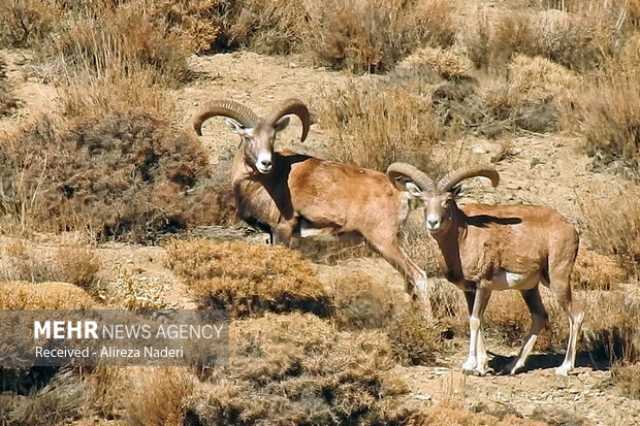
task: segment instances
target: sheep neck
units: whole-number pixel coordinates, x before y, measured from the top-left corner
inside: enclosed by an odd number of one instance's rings
[[[444,258],[447,270],[445,275],[449,281],[455,284],[461,284],[464,280],[460,250],[462,244],[467,233],[467,226],[464,217],[464,213],[454,204],[451,217],[452,223],[445,232],[434,236]]]

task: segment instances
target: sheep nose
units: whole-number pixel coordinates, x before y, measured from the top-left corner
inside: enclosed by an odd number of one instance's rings
[[[435,229],[437,228],[439,224],[439,220],[428,219],[427,222],[427,227],[430,229]]]
[[[271,168],[272,164],[272,163],[270,160],[264,159],[260,161],[260,165],[265,169],[267,169]]]

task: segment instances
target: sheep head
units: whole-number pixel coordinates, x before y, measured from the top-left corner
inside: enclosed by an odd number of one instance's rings
[[[495,169],[486,167],[473,167],[460,169],[446,175],[436,183],[422,171],[406,163],[393,163],[387,170],[387,174],[398,187],[407,191],[412,197],[420,199],[424,202],[425,228],[433,235],[444,233],[448,230],[452,222],[453,214],[456,208],[456,198],[459,194],[461,188],[460,184],[463,180],[474,177],[484,177],[490,179],[494,188],[499,182],[499,174]]]
[[[249,108],[237,102],[229,100],[217,100],[209,103],[193,118],[193,126],[197,134],[201,136],[203,123],[210,118],[217,116],[226,117],[225,121],[232,131],[240,136],[244,147],[244,157],[247,164],[261,174],[270,174],[273,168],[273,159],[274,145],[277,133],[285,129],[289,123],[289,115],[297,115],[302,123],[302,130],[301,141],[305,140],[308,134],[311,123],[311,117],[308,109],[302,101],[295,99],[287,99],[264,118],[259,117]]]

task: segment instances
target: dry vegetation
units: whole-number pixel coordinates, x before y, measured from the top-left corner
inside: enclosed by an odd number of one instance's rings
[[[325,314],[331,310],[330,300],[314,273],[313,265],[298,253],[282,247],[255,245],[240,242],[218,243],[194,240],[173,242],[168,247],[167,263],[186,284],[201,305],[213,308],[225,309],[233,317],[240,317],[257,314],[265,311],[284,312],[295,310]]]
[[[96,306],[95,301],[83,290],[78,287],[68,283],[46,282],[34,284],[22,282],[0,282],[0,309],[7,310],[63,310],[88,309]]]
[[[18,106],[18,102],[13,93],[12,88],[7,80],[6,71],[6,64],[1,56],[0,58],[0,117],[8,115],[12,113]]]

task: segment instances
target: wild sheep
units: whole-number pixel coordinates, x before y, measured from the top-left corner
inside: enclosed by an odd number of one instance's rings
[[[213,101],[194,118],[194,129],[201,136],[201,127],[206,119],[216,116],[225,116],[232,131],[240,135],[243,141],[233,163],[232,181],[239,217],[272,231],[274,243],[290,245],[293,237],[324,233],[342,236],[348,234],[361,236],[407,279],[407,291],[424,304],[425,315],[430,316],[430,305],[426,293],[426,274],[404,253],[399,244],[398,232],[408,215],[410,194],[402,187],[398,187],[383,173],[346,164],[323,160],[289,151],[273,151],[273,144],[276,134],[285,126],[280,119],[284,112],[297,114],[303,121],[303,141],[307,134],[309,125],[309,111],[299,100],[289,100],[270,119],[262,120],[245,106],[232,101]],[[270,160],[271,167],[264,167],[261,158]]]
[[[470,344],[469,355],[462,368],[465,372],[483,375],[488,371],[485,347],[480,328],[483,315],[492,291],[512,289],[520,291],[532,317],[531,329],[517,358],[508,368],[511,375],[522,369],[539,333],[547,323],[548,317],[542,302],[538,285],[541,281],[550,288],[569,318],[570,329],[566,355],[563,364],[555,370],[558,375],[567,375],[574,366],[577,341],[584,315],[572,301],[570,278],[578,250],[579,238],[576,229],[556,211],[546,207],[518,205],[491,205],[471,204],[459,207],[456,202],[462,180],[474,177],[484,177],[490,179],[494,187],[498,185],[500,175],[492,168],[467,168],[448,174],[437,183],[415,167],[402,163],[393,163],[386,172],[392,179],[402,181],[413,196],[424,200],[426,229],[437,242],[446,263],[447,279],[465,292],[470,318]]]

